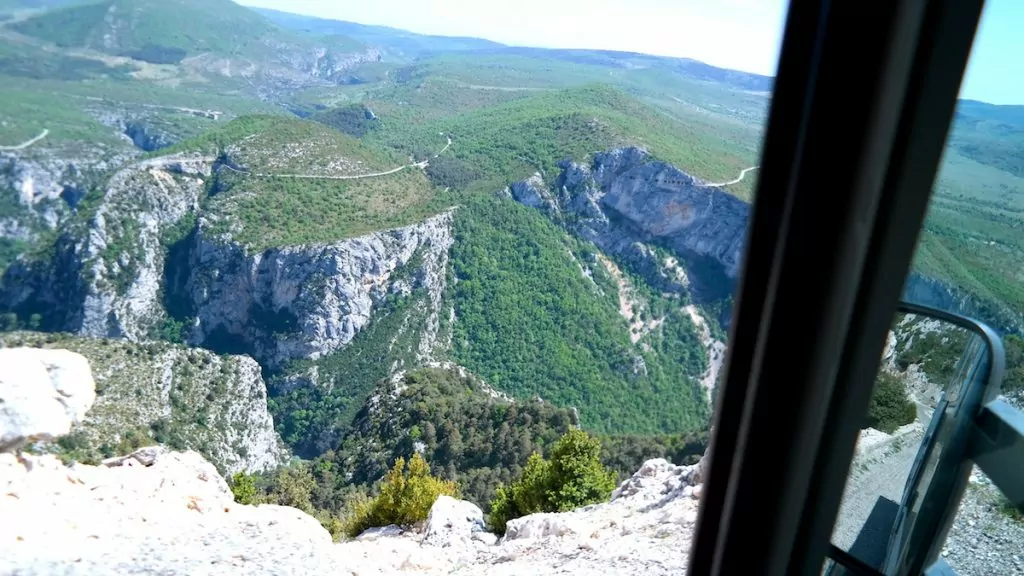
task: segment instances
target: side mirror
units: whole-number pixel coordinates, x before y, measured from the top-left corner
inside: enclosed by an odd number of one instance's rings
[[[832,575],[858,573],[892,576],[917,575],[936,564],[954,519],[978,453],[981,420],[999,396],[1005,368],[1005,354],[1000,336],[982,323],[935,309],[903,303],[894,320],[876,381],[872,400],[844,492],[843,502],[832,538]],[[1017,459],[1016,470],[1024,469],[1024,460]],[[1005,445],[1005,438],[994,443]]]

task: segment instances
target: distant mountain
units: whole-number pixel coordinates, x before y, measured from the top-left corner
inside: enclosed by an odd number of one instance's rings
[[[104,2],[84,4],[47,12],[10,26],[19,33],[67,48],[86,48],[109,54],[161,64],[176,64],[188,57],[211,55],[245,59],[262,63],[284,64],[294,68],[335,68],[340,55],[364,50],[362,44],[349,38],[338,36],[319,38],[281,28],[252,11],[227,0],[109,0]],[[313,56],[326,49],[321,57]]]
[[[503,48],[503,44],[478,38],[425,35],[390,27],[359,24],[352,22],[325,19],[260,8],[253,9],[273,22],[288,28],[321,34],[342,35],[356,39],[370,46],[384,49],[387,55],[397,59],[410,59],[432,52],[470,51]]]
[[[655,69],[673,72],[689,79],[722,83],[740,89],[756,91],[771,91],[774,81],[772,77],[717,67],[692,59],[657,56],[639,53],[604,50],[574,49],[555,49],[524,47],[504,47],[486,51],[492,54],[511,55],[563,61],[579,64],[593,65],[630,70]]]
[[[265,9],[254,9],[272,21],[285,27],[323,34],[343,34],[379,49],[393,58],[409,59],[446,53],[463,53],[467,56],[514,56],[628,70],[654,69],[674,73],[687,79],[722,83],[738,89],[754,91],[770,91],[773,84],[773,77],[720,68],[692,59],[655,56],[638,53],[603,50],[575,49],[554,49],[510,46],[478,38],[436,36],[419,34],[391,27],[365,25],[351,22],[324,19]]]
[[[81,4],[89,0],[0,0],[0,14],[8,14],[28,10],[39,10],[66,6],[74,4]]]
[[[952,147],[964,155],[976,161],[999,169],[1019,177],[1024,176],[1024,106],[1014,105],[995,105],[972,100],[961,100],[958,105],[954,126],[950,143]]]

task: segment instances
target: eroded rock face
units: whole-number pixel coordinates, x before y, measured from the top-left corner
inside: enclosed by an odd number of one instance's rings
[[[750,210],[749,204],[666,163],[652,160],[643,149],[629,147],[596,154],[591,165],[565,161],[560,164],[562,172],[553,182],[545,183],[538,174],[510,186],[509,195],[523,204],[540,209],[578,235],[595,243],[604,253],[619,256],[654,286],[664,291],[693,293],[712,299],[728,295],[738,272]],[[675,260],[668,261],[658,255],[654,245],[667,247],[689,261],[715,262],[718,271],[701,270],[695,274]]]
[[[56,142],[44,135],[42,139],[19,150],[0,151],[0,200],[9,207],[0,218],[0,238],[21,241],[32,245],[48,230],[56,228],[61,222],[66,221],[88,189],[88,183],[96,176],[123,164],[131,159],[134,152],[123,147],[94,142]]]
[[[86,412],[76,416],[75,423],[38,440],[53,440],[57,434],[71,434],[72,456],[80,461],[97,462],[113,454],[112,450],[128,436],[199,451],[224,473],[268,471],[284,463],[290,457],[275,429],[267,404],[267,390],[258,364],[248,356],[221,356],[208,351],[159,342],[136,344],[121,340],[107,340],[17,332],[0,335],[0,346],[33,346],[29,348],[0,349],[0,358],[31,359],[36,356],[77,359],[75,371],[64,370],[64,380],[71,374],[84,374],[91,395],[93,381],[98,393]],[[0,382],[17,373],[16,362],[0,361]],[[38,410],[33,406],[22,406],[22,413],[30,416]],[[52,443],[37,449],[47,451],[56,448]],[[44,382],[35,389],[41,392],[47,387]]]
[[[68,433],[72,425],[81,421],[95,400],[95,387],[87,360],[80,355],[64,350],[45,350],[26,348],[0,349],[0,443],[0,452],[14,451],[31,441],[49,441]]]
[[[406,295],[417,288],[426,290],[427,327],[419,343],[419,357],[429,359],[437,343],[448,256],[453,240],[451,232],[452,214],[447,212],[412,225],[325,245],[275,248],[258,254],[249,254],[240,245],[208,240],[199,234],[188,265],[191,274],[185,289],[198,321],[192,340],[205,345],[226,337],[247,347],[262,364],[276,366],[295,358],[316,359],[345,347],[370,320],[375,309],[390,294]]]
[[[140,162],[119,171],[108,182],[103,200],[87,223],[67,230],[57,242],[50,261],[16,263],[6,271],[0,298],[0,307],[22,313],[31,311],[44,313],[46,328],[98,337],[121,337],[136,341],[143,340],[162,319],[161,283],[164,267],[163,234],[197,208],[214,158],[191,155],[176,155]]]

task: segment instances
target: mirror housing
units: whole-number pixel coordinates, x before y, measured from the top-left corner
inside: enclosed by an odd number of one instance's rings
[[[836,563],[826,572],[831,575],[846,574],[905,575],[948,570],[940,555],[959,508],[973,466],[977,464],[987,475],[990,470],[1001,479],[993,481],[1016,506],[1024,508],[1024,413],[999,398],[1006,368],[1005,353],[1001,337],[985,324],[938,309],[902,302],[889,334],[864,427],[876,430],[862,432],[857,454],[851,466],[829,556]],[[905,478],[901,495],[896,483]]]

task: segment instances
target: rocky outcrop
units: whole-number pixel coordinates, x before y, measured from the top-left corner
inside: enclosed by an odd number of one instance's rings
[[[97,337],[116,337],[138,342],[152,337],[164,324],[166,301],[174,300],[178,319],[187,319],[192,343],[223,351],[246,351],[266,366],[274,368],[292,359],[316,359],[343,348],[369,322],[376,308],[388,297],[419,293],[425,326],[416,348],[417,358],[432,359],[442,325],[441,306],[452,239],[452,212],[443,213],[415,224],[327,244],[278,247],[255,253],[230,238],[211,234],[202,215],[195,230],[189,231],[209,182],[220,166],[214,157],[192,154],[169,156],[140,162],[120,171],[109,180],[103,200],[89,220],[66,228],[47,261],[21,261],[7,269],[0,295],[0,309],[13,311],[26,318],[35,312],[44,316],[44,328]],[[171,243],[175,260],[165,261]]]
[[[324,245],[274,248],[254,255],[238,244],[208,239],[200,231],[192,245],[187,266],[190,274],[183,290],[196,320],[192,341],[206,345],[225,337],[246,347],[263,365],[278,366],[289,360],[300,358],[316,359],[345,347],[370,321],[376,308],[390,295],[405,296],[422,289],[427,323],[418,345],[419,357],[429,359],[438,342],[449,249],[454,241],[451,232],[452,214],[447,212],[412,225]]]
[[[710,257],[722,264],[728,277],[734,278],[738,272],[750,210],[749,204],[668,164],[650,160],[643,151],[636,148],[626,148],[595,155],[592,171],[594,181],[603,192],[600,205],[622,217],[648,237],[661,241],[682,255],[690,253]]]
[[[0,523],[0,573],[35,574],[212,574],[336,573],[333,566],[337,561],[329,533],[312,517],[294,508],[266,505],[257,507],[236,505],[227,484],[214,467],[195,452],[150,452],[143,458],[116,459],[108,465],[66,467],[52,456],[26,456],[20,460],[10,454],[0,454],[0,517],[19,521]]]
[[[712,301],[732,295],[742,258],[747,224],[751,211],[748,203],[669,164],[654,160],[642,148],[628,147],[595,154],[591,162],[583,164],[567,159],[559,164],[562,171],[553,181],[545,182],[539,173],[511,185],[504,193],[522,204],[539,209],[574,233],[593,242],[605,253],[616,256],[655,287],[670,292],[688,292],[699,301]],[[1002,333],[1024,333],[1024,318],[1001,303],[985,301],[945,282],[916,273],[910,273],[904,288],[903,299],[986,321]],[[659,256],[655,246],[672,251],[678,259]]]
[[[94,385],[87,360],[80,355],[64,350],[16,349],[0,349],[0,448],[0,452],[16,451],[30,442],[53,440],[68,433],[72,425],[82,421],[95,398]]]
[[[220,356],[208,351],[161,343],[136,344],[124,341],[59,336],[29,333],[0,334],[0,345],[22,345],[54,349],[19,348],[12,351],[0,348],[0,358],[30,359],[35,355],[69,356],[79,359],[78,366],[88,379],[89,391],[94,378],[98,394],[91,406],[70,430],[70,435],[60,444],[35,445],[41,451],[56,450],[66,458],[95,463],[133,445],[156,442],[198,451],[224,473],[268,471],[284,463],[289,456],[276,433],[267,405],[267,392],[259,365],[251,358],[244,356]],[[65,428],[37,440],[50,440],[69,431]],[[5,370],[14,363],[0,361]]]
[[[545,183],[539,174],[510,186],[509,195],[521,203],[540,209],[578,235],[593,242],[604,252],[618,257],[658,289],[677,293],[688,292],[701,299],[713,300],[727,296],[731,292],[739,267],[750,209],[747,203],[666,163],[654,160],[642,149],[631,147],[595,154],[591,163],[582,164],[569,160],[561,162],[562,173],[551,183]],[[684,261],[659,255],[657,246],[669,249]]]
[[[174,137],[166,132],[157,129],[151,124],[144,121],[129,121],[124,123],[123,133],[131,140],[135,147],[145,151],[150,152],[171,146],[175,143]]]
[[[128,161],[134,155],[131,150],[94,143],[59,142],[53,145],[52,139],[45,139],[23,150],[0,152],[0,199],[17,208],[13,213],[9,212],[0,217],[0,238],[10,238],[25,241],[34,241],[41,231],[54,228],[69,215],[83,196],[91,179]]]
[[[0,454],[0,516],[24,520],[0,524],[0,572],[26,574],[143,574],[304,574],[327,573],[347,575],[420,574],[508,575],[529,574],[678,574],[685,570],[701,488],[690,483],[695,467],[676,467],[662,460],[650,461],[616,490],[611,502],[559,514],[537,514],[514,520],[510,531],[500,541],[482,530],[478,507],[446,497],[436,501],[422,529],[378,528],[352,541],[333,545],[327,532],[313,518],[296,509],[264,505],[255,507],[235,504],[223,479],[198,454],[147,449],[127,458],[112,459],[107,465],[65,467],[53,458],[29,456],[23,460]]]
[[[431,513],[432,518],[445,517],[444,538],[433,537],[438,523],[428,520],[425,533],[390,530],[386,534],[337,545],[345,561],[338,563],[340,574],[453,574],[466,575],[573,574],[642,574],[661,575],[684,573],[703,487],[692,483],[697,466],[679,467],[662,460],[651,460],[614,492],[611,502],[589,506],[566,513],[535,514],[511,521],[505,536],[493,545],[485,532],[478,532],[475,514],[466,503],[457,506],[439,499]],[[438,508],[459,512],[439,514]]]
[[[88,220],[67,227],[55,246],[49,261],[18,262],[6,271],[0,298],[0,308],[18,312],[37,311],[46,318],[46,328],[99,337],[109,336],[141,341],[162,320],[161,279],[164,270],[165,236],[171,227],[196,210],[214,159],[197,155],[176,155],[139,162],[118,172],[108,181],[102,201]]]

